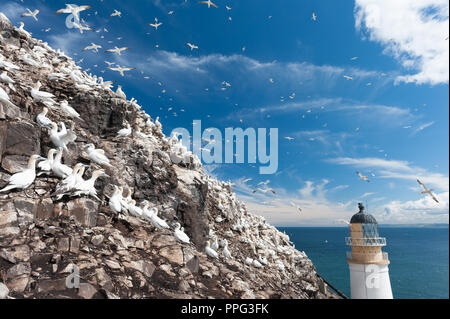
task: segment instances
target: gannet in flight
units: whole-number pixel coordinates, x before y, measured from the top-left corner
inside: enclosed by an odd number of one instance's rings
[[[361,179],[365,181],[370,182],[370,181],[367,176],[365,176],[361,173],[360,172],[356,172],[356,173],[360,178]]]
[[[41,11],[37,9],[32,12],[29,8],[26,8],[27,12],[22,14],[21,17],[29,16],[34,18],[36,22],[37,20],[38,22],[37,15],[37,14]]]
[[[104,150],[100,149],[95,149],[95,147],[93,144],[89,144],[85,146],[86,152],[90,160],[95,163],[102,166],[102,165],[111,166],[109,160],[106,156]]]
[[[271,192],[274,194],[276,194],[275,190],[271,189],[273,188],[264,189],[256,188],[257,189],[253,190],[253,193],[257,193],[255,192],[259,191],[265,194],[270,191]]]
[[[4,188],[0,190],[0,193],[19,188],[24,190],[28,188],[28,187],[32,185],[36,177],[36,171],[35,173],[36,165],[37,160],[46,160],[39,155],[32,155],[29,159],[28,163],[27,168],[18,173],[14,174],[9,179],[9,184]]]
[[[66,4],[66,8],[60,9],[55,12],[55,14],[59,14],[64,13],[72,14],[75,18],[76,21],[80,21],[79,13],[88,9],[92,8],[92,6],[88,5],[77,6],[73,6],[70,4]]]
[[[168,15],[172,15],[174,12],[175,11],[170,11],[169,10]]]
[[[349,225],[351,224],[347,221],[343,219],[340,219],[336,220],[337,223]]]
[[[191,51],[195,49],[199,50],[199,47],[195,45],[190,43],[186,43],[186,45],[190,47]]]
[[[353,77],[351,76],[344,75],[343,77],[348,80],[353,80]]]
[[[190,243],[190,239],[182,230],[181,232],[181,227],[180,223],[176,223],[174,232],[174,236],[180,241],[184,243]]]
[[[87,25],[83,25],[79,23],[75,22],[72,22],[72,24],[75,28],[79,29],[81,35],[82,33],[83,35],[83,31],[94,31]]]
[[[50,129],[52,128],[52,124],[53,122],[49,119],[46,116],[48,112],[48,108],[44,107],[42,112],[36,116],[36,122],[42,127],[48,128]]]
[[[119,72],[122,77],[124,76],[124,72],[134,70],[137,68],[130,68],[122,67],[118,65],[115,67],[111,67],[109,68],[110,70]]]
[[[289,137],[285,137],[286,140],[291,141],[295,139],[296,138]]]
[[[148,24],[148,25],[153,27],[157,30],[159,26],[160,26],[164,23],[160,22],[158,22],[158,20],[155,16],[155,23],[152,24]]]
[[[117,16],[121,17],[121,12],[115,9],[114,8],[114,12],[109,16],[112,17]]]
[[[205,253],[209,256],[215,259],[219,259],[217,258],[219,257],[217,252],[210,247],[210,243],[208,240],[206,243],[205,249]]]
[[[104,52],[106,52],[115,53],[119,55],[121,55],[121,52],[125,50],[129,50],[129,48],[127,47],[117,48],[119,47],[115,46],[114,49],[109,49]]]
[[[293,202],[290,202],[291,206],[295,207],[300,214],[302,211],[302,209]]]
[[[129,137],[127,136],[131,135],[132,131],[130,124],[127,123],[127,128],[122,129],[117,133],[117,137]]]
[[[232,10],[232,8],[228,6],[225,6],[228,11],[231,10]]]
[[[0,87],[0,103],[6,104],[6,105],[11,107],[15,107],[15,105],[11,102],[9,97],[7,93],[4,91],[2,87]]]
[[[73,117],[80,118],[80,114],[74,109],[70,106],[66,100],[65,100],[61,102],[60,106],[62,111],[67,115]]]
[[[102,48],[102,46],[94,44],[95,43],[91,43],[91,45],[84,48],[83,51],[90,50],[95,50],[96,53],[98,53],[98,49]]]
[[[4,83],[8,84],[11,90],[16,91],[16,90],[13,84],[16,82],[10,78],[7,74],[7,71],[3,71],[0,75],[0,81]]]
[[[358,57],[356,56],[354,57],[353,57],[349,60],[354,61],[358,59]]]
[[[312,15],[312,19],[313,21],[317,21],[317,16],[313,10]]]
[[[212,0],[209,0],[205,1],[198,1],[199,4],[207,4],[208,6],[209,9],[212,6],[216,8],[218,8],[218,6],[212,2],[210,1]]]
[[[439,203],[438,199],[437,199],[433,193],[432,194],[433,189],[428,189],[418,178],[417,181],[423,188],[425,190],[419,194],[428,194],[432,199],[438,203]]]

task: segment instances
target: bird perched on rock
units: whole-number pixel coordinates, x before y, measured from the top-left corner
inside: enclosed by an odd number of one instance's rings
[[[170,228],[166,222],[157,216],[158,210],[158,209],[154,207],[150,209],[149,208],[149,204],[148,204],[143,208],[143,212],[144,218],[145,218],[151,222],[156,228],[161,229],[168,229]]]
[[[120,85],[119,84],[116,92],[115,93],[117,97],[118,95],[118,97],[123,99],[126,100],[126,95],[122,90],[122,86]]]
[[[16,82],[10,78],[7,73],[7,71],[3,71],[0,75],[0,81],[4,83],[8,84],[9,88],[14,91],[16,91],[16,90],[13,84]]]
[[[65,127],[64,123],[61,123],[62,128],[61,131],[58,131],[58,126],[57,124],[52,122],[51,126],[52,128],[50,131],[50,138],[54,145],[59,148],[63,148],[66,152],[68,152],[67,145],[68,143],[73,142],[76,138],[71,131],[67,131]]]
[[[104,150],[100,149],[95,149],[95,147],[93,144],[89,144],[85,146],[85,148],[86,152],[90,160],[95,163],[102,166],[105,165],[111,167],[109,159],[106,156]]]
[[[32,185],[36,177],[36,162],[40,160],[46,160],[39,155],[32,155],[29,159],[28,163],[27,168],[18,173],[14,174],[9,178],[9,182],[7,186],[0,190],[0,192],[5,192],[14,189],[21,189],[25,190]]]
[[[225,239],[223,239],[223,247],[224,245],[222,252],[225,259],[228,259],[232,258],[231,254],[228,247],[228,241]]]
[[[62,181],[58,184],[55,191],[52,195],[52,196],[56,196],[56,200],[60,200],[64,195],[68,194],[72,191],[73,191],[76,184],[82,181],[82,176],[84,175],[85,169],[85,168],[89,167],[83,164],[79,163],[74,166],[74,167],[71,174],[69,175]]]
[[[48,152],[47,159],[38,163],[37,167],[40,169],[40,173],[36,176],[40,176],[44,174],[46,175],[50,175],[51,174],[54,161],[54,156],[57,151],[54,149],[50,149]]]
[[[215,259],[219,259],[217,258],[219,257],[217,252],[210,247],[210,243],[208,240],[206,243],[205,249],[205,253],[209,256]]]
[[[39,126],[46,128],[52,129],[52,126],[53,122],[45,116],[47,115],[49,110],[48,109],[47,107],[44,107],[41,113],[37,115],[36,120]]]
[[[63,148],[60,147],[57,152],[53,162],[52,169],[52,171],[57,177],[62,178],[66,178],[70,175],[72,174],[73,170],[69,167],[68,166],[61,163],[63,152]]]
[[[4,104],[11,107],[15,107],[15,105],[11,102],[9,97],[7,93],[0,87],[0,103]]]
[[[112,212],[116,214],[120,214],[122,212],[122,208],[121,201],[122,195],[119,187],[115,185],[114,186],[114,190],[112,195],[109,200],[109,206]]]
[[[175,227],[174,236],[180,241],[184,243],[190,243],[190,238],[181,230],[181,226],[180,223],[176,223]]]
[[[39,81],[32,87],[31,92],[31,97],[32,95],[34,101],[36,102],[40,102],[44,104],[49,108],[53,108],[55,101],[52,99],[56,97],[52,94],[47,92],[41,91],[40,90],[41,86],[42,86],[40,81]]]
[[[132,131],[131,127],[127,122],[127,127],[123,129],[119,130],[118,134],[117,132],[117,137],[127,137],[131,135]]]
[[[95,170],[92,174],[91,178],[88,180],[82,180],[76,183],[76,184],[71,195],[73,197],[81,196],[85,195],[93,197],[97,200],[100,201],[100,200],[97,195],[97,192],[95,188],[95,184],[96,180],[100,177],[110,177],[103,171],[105,170]]]
[[[71,117],[80,118],[80,114],[73,108],[70,106],[66,100],[63,100],[60,105],[62,111],[67,115]]]

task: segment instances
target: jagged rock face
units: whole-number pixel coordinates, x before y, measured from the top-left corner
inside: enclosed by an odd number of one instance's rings
[[[27,191],[15,190],[0,194],[0,298],[284,298],[323,298],[335,297],[327,292],[319,292],[319,280],[311,261],[302,253],[293,248],[286,235],[282,234],[259,217],[248,214],[245,206],[237,200],[230,186],[207,177],[200,167],[173,164],[170,159],[170,144],[157,126],[145,126],[148,118],[134,103],[118,97],[109,89],[102,88],[96,80],[79,70],[70,58],[56,52],[43,43],[23,35],[0,13],[0,59],[17,65],[20,69],[7,73],[15,82],[15,91],[0,82],[14,106],[0,103],[0,188],[6,186],[11,175],[22,170],[32,154],[46,155],[49,149],[54,148],[47,129],[40,127],[34,120],[44,107],[42,103],[34,101],[30,94],[31,87],[39,80],[42,84],[41,91],[52,93],[58,103],[65,99],[81,115],[80,119],[69,118],[56,106],[47,116],[54,122],[75,123],[76,142],[68,144],[68,152],[64,152],[63,162],[72,168],[76,163],[91,164],[84,151],[84,146],[90,143],[103,150],[111,162],[111,167],[104,168],[109,176],[98,179],[96,187],[100,200],[90,197],[56,199],[50,195],[61,180],[54,176],[39,176]],[[130,189],[136,202],[148,201],[152,207],[158,208],[160,215],[173,228],[166,230],[158,230],[145,220],[126,215],[117,216],[110,210],[107,201],[112,192],[111,184]],[[212,259],[204,253],[205,244],[209,237],[226,238],[232,258],[225,260],[219,247],[219,260]],[[146,139],[137,137],[117,138],[117,132],[124,127],[125,120],[153,138]],[[77,86],[81,83],[68,74],[61,80],[50,80],[48,74],[61,72],[63,66],[91,87],[81,89]],[[179,222],[191,240],[191,244],[179,243],[174,236],[173,224]],[[68,288],[66,280],[76,265],[82,279],[78,289]],[[261,256],[267,259],[267,265],[260,268],[245,264],[246,258],[257,259]],[[39,67],[30,66],[20,58],[25,54],[40,60]],[[84,176],[89,177],[97,166],[93,163]]]

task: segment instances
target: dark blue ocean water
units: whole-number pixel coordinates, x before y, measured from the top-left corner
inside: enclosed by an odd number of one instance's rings
[[[379,226],[380,237],[387,237],[387,246],[382,250],[389,253],[390,264],[389,269],[391,282],[394,298],[403,299],[417,299],[428,298],[432,299],[449,298],[449,228],[425,228],[387,227]],[[287,233],[297,249],[304,251],[313,262],[319,274],[334,286],[348,296],[350,296],[349,270],[346,261],[346,251],[350,251],[350,247],[345,246],[345,237],[350,235],[347,227],[309,227],[289,228],[279,227],[278,229]]]

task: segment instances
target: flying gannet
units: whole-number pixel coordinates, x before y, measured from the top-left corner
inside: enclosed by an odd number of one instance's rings
[[[109,49],[104,52],[115,53],[121,56],[121,52],[125,50],[129,50],[129,48],[128,47],[124,47],[118,48],[116,45],[113,49]]]
[[[297,210],[300,214],[302,211],[302,209],[293,202],[290,202],[291,206],[297,209]]]
[[[94,44],[96,43],[91,43],[91,45],[90,46],[86,46],[83,50],[84,51],[89,50],[93,50],[97,53],[98,53],[98,49],[102,48],[102,46],[98,45]]]
[[[119,72],[122,77],[124,76],[124,72],[129,71],[135,70],[137,68],[132,68],[122,67],[119,65],[115,66],[117,67],[111,67],[109,68],[110,70]]]
[[[117,16],[121,17],[121,14],[123,14],[119,11],[115,9],[114,8],[114,12],[109,16],[112,17]]]
[[[210,0],[206,0],[208,1],[196,1],[200,4],[207,4],[208,8],[210,8],[212,6],[216,8],[217,8],[219,7]]]
[[[36,162],[39,160],[46,160],[39,155],[32,155],[29,159],[28,163],[27,168],[18,173],[14,174],[9,178],[9,182],[7,186],[0,190],[0,193],[8,191],[14,189],[21,189],[25,190],[32,185],[36,177]]]
[[[317,21],[317,16],[313,10],[312,15],[312,19],[313,21]]]
[[[420,186],[421,185],[424,190],[419,194],[428,194],[435,202],[439,203],[438,199],[437,199],[433,193],[432,194],[433,189],[428,189],[418,178],[417,181],[418,182]]]
[[[21,17],[30,16],[28,17],[33,17],[35,21],[38,21],[37,16],[37,14],[41,11],[37,9],[36,9],[33,11],[32,11],[28,8],[26,8],[27,12],[22,14]]]
[[[92,8],[93,7],[89,5],[75,6],[74,6],[70,4],[66,4],[66,8],[60,9],[55,12],[55,14],[59,14],[63,13],[72,14],[75,18],[76,21],[80,21],[79,13],[88,9]]]
[[[186,45],[190,47],[191,51],[195,49],[198,50],[199,50],[199,47],[196,45],[190,43],[186,43]]]
[[[153,27],[157,30],[159,26],[160,26],[164,23],[160,22],[158,22],[158,18],[155,17],[155,23],[149,24],[148,25]]]
[[[259,191],[265,194],[270,191],[271,192],[274,194],[276,194],[275,190],[274,190],[271,188],[265,189],[255,188],[253,191],[253,193],[257,193],[255,192]]]
[[[360,179],[365,181],[370,182],[370,181],[367,176],[363,175],[361,172],[356,172],[356,173],[360,178]]]

